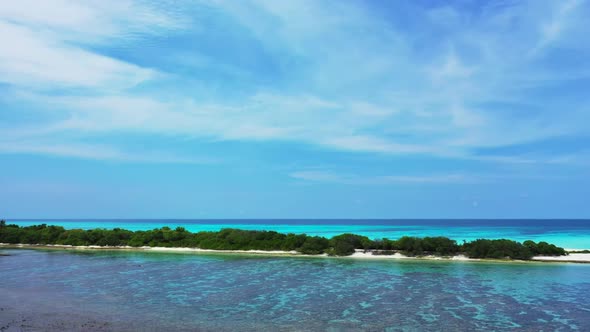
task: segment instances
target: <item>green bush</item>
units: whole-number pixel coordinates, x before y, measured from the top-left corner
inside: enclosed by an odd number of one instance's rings
[[[448,256],[463,252],[468,256],[474,258],[494,258],[529,259],[534,255],[567,255],[564,249],[545,242],[526,241],[522,243],[506,239],[494,240],[479,239],[459,246],[456,241],[445,237],[427,237],[421,238],[404,236],[397,240],[382,239],[373,241],[367,237],[354,234],[342,234],[329,239],[323,237],[300,234],[284,234],[273,231],[258,231],[234,229],[223,229],[217,232],[204,232],[192,233],[181,227],[173,229],[166,227],[145,231],[131,231],[118,228],[112,229],[94,229],[90,230],[74,229],[67,230],[59,226],[38,225],[21,227],[3,222],[0,226],[0,242],[15,244],[57,244],[79,246],[91,245],[108,246],[132,246],[191,247],[195,248],[225,250],[278,250],[295,251],[305,254],[321,254],[326,253],[330,255],[345,256],[353,254],[355,249],[376,250],[374,254],[392,254],[399,251],[407,255],[427,255]]]
[[[527,260],[532,258],[534,254],[527,246],[515,241],[504,239],[493,240],[479,239],[474,241],[465,243],[463,246],[463,250],[468,257],[474,258],[515,259],[520,259]]]
[[[568,253],[562,248],[548,243],[543,241],[536,243],[530,240],[528,240],[523,242],[523,245],[527,247],[534,255],[555,256],[565,255]]]
[[[310,255],[320,254],[324,253],[329,247],[329,242],[326,238],[316,236],[312,237],[307,237],[305,241],[301,247],[296,250],[304,254],[312,254]]]

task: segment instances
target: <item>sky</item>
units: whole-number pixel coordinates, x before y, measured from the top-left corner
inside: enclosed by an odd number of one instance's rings
[[[470,1],[242,0],[179,1],[119,0],[0,1],[0,217],[7,218],[590,218],[590,0],[547,1]]]

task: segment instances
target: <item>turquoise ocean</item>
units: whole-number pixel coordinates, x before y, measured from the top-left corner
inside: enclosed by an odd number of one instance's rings
[[[299,257],[282,257],[224,254],[146,252],[111,250],[56,250],[0,249],[0,327],[17,331],[385,331],[590,331],[590,264],[523,262],[481,262]],[[301,232],[326,236],[350,232],[376,237],[395,238],[402,235],[445,235],[461,240],[480,237],[545,240],[567,247],[588,248],[590,232],[588,221],[464,221],[350,221],[346,220],[312,221],[282,221],[92,220],[18,220],[8,220],[21,225],[45,223],[62,225],[68,228],[118,227],[132,229],[150,229],[163,226],[181,226],[193,231],[233,227],[251,229],[271,229],[283,232]]]

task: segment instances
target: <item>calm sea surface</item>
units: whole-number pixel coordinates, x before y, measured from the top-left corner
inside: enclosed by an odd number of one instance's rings
[[[590,331],[590,264],[448,262],[424,261],[358,260],[347,258],[303,258],[134,252],[3,249],[0,258],[0,326],[16,331],[106,330],[167,331],[175,330],[232,331],[490,331],[514,330],[525,331]]]
[[[218,230],[222,228],[236,228],[256,230],[273,230],[285,233],[303,233],[328,237],[344,233],[353,233],[367,236],[374,239],[386,237],[391,239],[395,239],[405,235],[414,236],[446,236],[460,241],[481,238],[506,238],[521,241],[527,240],[546,241],[570,249],[590,249],[590,220],[437,220],[315,220],[178,220],[171,219],[167,220],[115,220],[8,220],[9,223],[14,223],[25,226],[43,223],[59,225],[69,228],[80,228],[84,229],[99,228],[113,228],[118,227],[133,230],[146,230],[164,226],[174,227],[181,226],[190,231],[207,231]]]

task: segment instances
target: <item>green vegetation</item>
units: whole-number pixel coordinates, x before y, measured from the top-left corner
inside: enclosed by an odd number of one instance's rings
[[[543,255],[556,256],[567,255],[567,252],[562,248],[546,242],[542,241],[538,243],[529,240],[523,242],[523,245],[527,247],[531,251],[533,255]]]
[[[463,247],[465,254],[469,257],[486,258],[503,259],[501,258],[522,259],[526,260],[534,256],[533,252],[526,246],[520,243],[514,241],[503,239],[495,240],[480,239],[464,244]]]
[[[458,254],[461,250],[455,241],[445,237],[428,237],[420,238],[403,236],[394,243],[394,249],[400,250],[412,256],[418,256],[427,253],[439,256],[450,256]]]
[[[355,251],[355,249],[374,249],[375,247],[374,242],[367,237],[354,234],[345,234],[339,235],[330,239],[329,244],[330,249],[326,252],[330,255],[341,256],[345,256],[353,254]]]
[[[99,246],[164,247],[185,247],[222,250],[269,250],[295,251],[305,254],[326,254],[334,256],[347,256],[360,249],[379,255],[390,255],[398,252],[411,256],[433,255],[440,256],[451,256],[463,253],[470,258],[520,259],[527,260],[536,255],[547,255],[554,256],[567,254],[564,249],[545,242],[526,241],[522,243],[504,239],[492,240],[480,239],[458,245],[456,241],[445,237],[426,237],[422,238],[405,236],[396,240],[384,239],[372,240],[367,237],[353,234],[342,234],[329,239],[323,237],[300,234],[284,234],[273,231],[255,231],[235,229],[225,229],[215,232],[202,232],[192,233],[181,227],[173,229],[167,227],[146,231],[131,231],[118,228],[112,229],[94,229],[90,230],[74,229],[67,230],[60,226],[49,226],[45,224],[25,227],[9,224],[2,220],[0,224],[0,243],[19,244],[51,244],[81,246],[95,245]]]
[[[568,251],[568,253],[573,254],[590,254],[590,250],[584,249],[586,250],[572,250]]]

